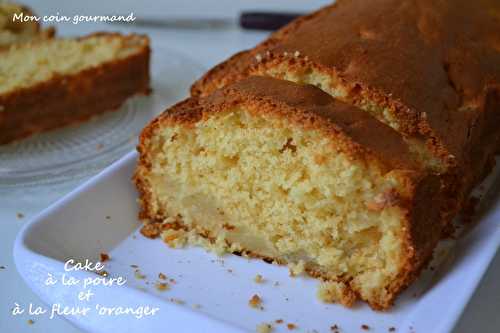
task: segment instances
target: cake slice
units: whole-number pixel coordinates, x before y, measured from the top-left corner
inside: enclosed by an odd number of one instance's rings
[[[0,145],[37,133],[87,120],[94,116],[119,108],[126,99],[135,94],[148,93],[150,89],[149,82],[149,62],[150,54],[149,39],[145,36],[133,34],[123,35],[116,33],[97,33],[82,38],[54,39],[27,43],[13,46],[0,52]]]
[[[322,289],[321,294],[349,306],[358,297],[377,309],[388,309],[396,297],[419,273],[440,237],[440,214],[439,179],[421,167],[420,156],[411,151],[399,133],[362,110],[335,100],[314,86],[297,84],[267,77],[250,77],[201,98],[190,98],[166,111],[143,130],[138,148],[140,156],[134,179],[139,190],[141,209],[140,218],[144,221],[143,234],[152,238],[160,236],[170,245],[201,244],[220,253],[229,252],[247,255],[290,266],[294,274],[304,270],[312,276],[328,281],[329,290]]]
[[[443,209],[443,219],[447,224],[463,206],[472,188],[491,170],[495,150],[499,147],[500,99],[500,0],[484,0],[473,2],[465,0],[447,1],[421,0],[417,1],[385,0],[339,0],[334,4],[296,20],[253,49],[237,54],[210,71],[192,86],[192,96],[207,96],[214,90],[251,75],[265,75],[304,84],[313,84],[336,98],[359,107],[402,134],[410,149],[421,155],[426,168],[442,176],[443,191],[447,192],[448,201]]]
[[[13,44],[22,43],[38,39],[48,39],[53,37],[55,33],[55,29],[52,27],[42,29],[40,23],[34,20],[26,21],[14,20],[14,15],[22,15],[31,17],[35,15],[29,8],[13,3],[0,1],[0,48],[4,48]]]

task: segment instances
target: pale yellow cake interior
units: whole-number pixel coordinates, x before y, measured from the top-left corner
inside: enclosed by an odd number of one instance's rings
[[[255,255],[277,259],[281,263],[318,272],[329,279],[352,279],[350,286],[367,299],[385,300],[387,283],[401,270],[403,250],[402,223],[404,213],[396,206],[370,209],[380,196],[389,191],[397,191],[402,186],[393,171],[383,175],[375,163],[349,158],[337,145],[335,140],[319,130],[308,130],[289,124],[286,119],[260,115],[240,107],[216,115],[196,124],[194,128],[186,128],[181,125],[160,128],[152,138],[148,159],[152,162],[152,170],[143,174],[152,192],[152,205],[157,214],[165,216],[167,222],[178,220],[188,228],[212,238],[212,246],[219,251],[248,251]],[[163,236],[170,241],[175,239],[176,230],[165,230]]]
[[[144,39],[140,37],[128,38],[118,35],[100,35],[82,39],[56,39],[13,46],[7,50],[0,52],[0,94],[6,93],[21,88],[29,87],[41,82],[48,80],[57,75],[65,75],[76,74],[83,70],[98,66],[107,62],[125,58],[141,50],[144,45]]]
[[[331,73],[326,74],[311,66],[297,67],[289,66],[286,61],[269,68],[262,66],[257,67],[254,74],[264,75],[301,84],[311,84],[321,89],[333,97],[342,101],[355,105],[361,109],[368,112],[382,122],[400,132],[401,125],[387,107],[381,106],[366,98],[359,98],[359,92],[351,93],[349,88],[344,85],[340,79]],[[428,150],[424,142],[410,138],[405,138],[409,148],[423,165],[436,172],[441,173],[445,171],[445,167],[440,160],[435,157],[433,153]],[[358,100],[353,100],[352,96],[357,96]]]

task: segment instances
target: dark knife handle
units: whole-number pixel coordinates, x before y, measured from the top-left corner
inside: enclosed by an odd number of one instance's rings
[[[239,23],[241,28],[245,29],[254,30],[258,30],[275,31],[289,23],[293,20],[302,15],[298,13],[282,13],[260,12],[244,12],[240,14]]]

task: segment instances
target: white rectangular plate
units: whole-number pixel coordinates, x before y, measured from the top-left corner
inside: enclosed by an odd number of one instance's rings
[[[138,231],[136,192],[131,180],[136,161],[136,153],[132,152],[97,176],[43,212],[26,226],[19,235],[15,245],[14,254],[17,268],[30,287],[50,306],[57,303],[71,307],[91,307],[87,315],[66,315],[68,319],[81,328],[93,332],[236,332],[255,331],[257,325],[264,322],[273,323],[274,332],[289,332],[286,323],[294,323],[300,332],[330,332],[331,325],[337,325],[341,332],[360,332],[362,325],[369,325],[370,331],[387,332],[390,327],[395,327],[398,332],[447,332],[451,330],[500,245],[500,229],[497,222],[500,218],[500,203],[496,198],[489,198],[481,222],[456,242],[448,241],[436,256],[442,263],[435,271],[426,270],[421,278],[399,298],[394,309],[385,313],[375,312],[365,305],[359,304],[353,309],[322,303],[315,298],[317,281],[304,277],[290,278],[287,268],[235,256],[218,257],[199,248],[170,249],[160,240],[145,239]],[[100,252],[109,253],[111,259],[105,263],[110,276],[127,278],[127,283],[120,287],[91,287],[93,294],[89,301],[79,301],[78,291],[85,291],[81,285],[70,287],[57,284],[49,286],[45,284],[48,274],[59,280],[64,273],[80,279],[98,276],[89,272],[65,272],[63,262],[71,258],[98,261]],[[131,315],[111,316],[98,314],[96,304],[112,307],[137,307],[143,305],[160,308],[156,314],[138,319]],[[176,280],[169,291],[159,291],[155,286],[160,272]],[[263,299],[263,310],[249,308],[248,301],[256,293]],[[253,279],[258,274],[262,275],[265,282],[257,284]],[[136,274],[132,265],[137,265],[141,273]],[[283,324],[273,322],[282,318]],[[488,182],[492,182],[495,177],[490,176]],[[141,274],[147,278],[140,279]]]

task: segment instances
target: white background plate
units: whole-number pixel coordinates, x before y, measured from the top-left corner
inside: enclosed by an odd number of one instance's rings
[[[126,286],[93,288],[95,295],[87,305],[93,307],[96,303],[112,306],[128,306],[149,305],[161,307],[158,315],[138,320],[132,317],[102,317],[93,312],[87,316],[66,317],[80,327],[93,332],[150,332],[157,331],[180,332],[227,332],[254,331],[257,324],[282,319],[287,323],[295,323],[302,332],[328,332],[331,325],[337,324],[343,332],[360,332],[363,324],[370,326],[372,332],[387,332],[389,327],[395,327],[398,332],[450,332],[500,244],[500,229],[497,222],[500,217],[500,205],[495,196],[485,198],[484,213],[479,224],[454,244],[453,255],[437,255],[444,261],[438,270],[425,272],[422,278],[399,298],[394,309],[386,313],[373,312],[364,304],[349,310],[337,305],[325,305],[315,298],[317,281],[304,277],[290,278],[287,269],[235,256],[226,256],[221,260],[199,248],[178,250],[170,249],[159,240],[147,240],[137,232],[138,225],[135,189],[130,180],[135,165],[136,153],[131,153],[49,208],[23,228],[16,241],[14,255],[18,270],[31,288],[48,304],[59,302],[69,306],[86,305],[76,298],[78,289],[61,286],[45,287],[44,282],[48,273],[58,276],[63,273],[63,261],[70,258],[98,260],[100,252],[107,252],[112,256],[106,267],[111,276],[122,276],[128,278]],[[159,292],[154,286],[160,272],[178,281],[169,291]],[[254,310],[247,305],[253,293],[262,296],[264,310]],[[131,265],[137,265],[147,279],[136,279]],[[259,285],[252,280],[256,274],[261,274],[267,282]],[[287,327],[283,324],[274,326],[278,332],[287,332]],[[94,276],[93,273],[81,272],[77,276]],[[183,300],[183,305],[172,302],[171,298]],[[196,304],[201,305],[199,309],[192,308]]]

